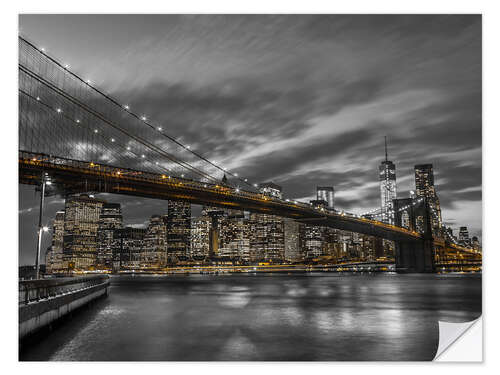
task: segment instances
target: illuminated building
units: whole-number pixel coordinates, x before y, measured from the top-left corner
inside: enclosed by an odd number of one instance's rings
[[[65,211],[58,211],[55,216],[52,227],[52,243],[49,251],[46,255],[46,273],[52,273],[62,271],[68,267],[64,265],[63,258],[63,249],[64,227],[64,221]]]
[[[186,202],[180,201],[168,200],[167,227],[167,251],[168,261],[174,263],[178,261],[186,261],[190,252],[191,210],[191,204]]]
[[[334,188],[331,186],[317,187],[317,188],[317,201],[323,201],[327,202],[327,206],[325,206],[329,209],[333,209],[334,207]]]
[[[273,215],[251,213],[249,224],[251,228],[250,237],[250,251],[249,258],[251,262],[262,261],[273,262],[280,263],[284,258],[285,253],[284,234],[284,225],[283,218]],[[260,192],[268,197],[282,198],[282,188],[278,185],[270,182],[261,184],[259,188]]]
[[[459,230],[459,244],[463,246],[470,247],[471,247],[471,240],[470,240],[468,228],[466,226],[462,226]]]
[[[285,244],[284,256],[285,260],[289,262],[295,262],[299,261],[303,259],[301,248],[300,233],[302,224],[294,220],[289,218],[284,218],[284,246]]]
[[[282,197],[282,187],[272,182],[266,182],[268,183],[263,183],[259,185],[259,188],[260,192],[268,196],[277,198],[281,199]]]
[[[190,256],[194,261],[204,260],[208,258],[210,249],[209,243],[209,239],[211,227],[211,217],[204,215],[197,218],[193,218],[191,222],[191,243]]]
[[[391,161],[388,160],[387,151],[387,142],[385,142],[385,160],[380,164],[379,169],[380,192],[381,196],[381,207],[382,221],[387,223],[394,224],[393,209],[393,200],[397,198],[396,183],[396,171],[395,164]]]
[[[167,219],[165,216],[153,215],[150,219],[144,239],[144,250],[141,257],[141,263],[143,267],[162,267],[166,265],[167,259],[167,225],[166,223]]]
[[[121,270],[136,270],[141,268],[143,259],[142,253],[145,249],[144,245],[147,229],[128,227],[116,229],[113,234],[113,244],[112,248],[113,252],[113,264],[112,268],[114,272]]]
[[[440,203],[435,190],[433,168],[432,164],[422,164],[414,166],[415,174],[416,196],[419,198],[426,198],[430,209],[432,231],[437,234],[441,231],[442,225],[442,221]],[[420,220],[418,217],[416,221]]]
[[[121,207],[119,203],[104,203],[102,206],[99,220],[99,224],[97,238],[98,243],[97,262],[97,267],[103,269],[112,269],[113,253],[112,245],[113,243],[113,234],[116,229],[122,228],[123,219],[122,218]]]
[[[310,225],[306,224],[304,230],[303,234],[304,238],[303,242],[304,248],[304,258],[307,260],[311,260],[319,257],[323,255],[324,232],[322,227]]]
[[[222,218],[220,229],[220,240],[219,257],[223,259],[232,261],[249,262],[250,260],[250,226],[248,220],[241,214],[235,214],[235,212],[228,212],[228,216]]]
[[[250,244],[251,249],[250,252],[249,257],[252,262],[261,261],[281,262],[284,258],[285,253],[284,234],[284,222],[282,218],[275,215],[261,214],[252,213],[250,216],[251,233]]]
[[[97,234],[99,226],[99,220],[102,206],[107,202],[93,198],[83,194],[82,195],[68,197],[65,202],[64,228],[63,243],[63,261],[69,270],[91,270],[95,268],[97,257]]]

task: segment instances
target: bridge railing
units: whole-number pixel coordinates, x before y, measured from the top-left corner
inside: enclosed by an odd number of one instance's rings
[[[109,276],[105,275],[94,275],[92,276],[45,279],[27,280],[19,281],[19,304],[22,305],[47,299],[81,290],[109,282]]]

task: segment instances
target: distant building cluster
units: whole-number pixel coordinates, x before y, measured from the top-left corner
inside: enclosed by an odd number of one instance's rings
[[[370,236],[323,227],[308,225],[274,215],[262,214],[204,206],[199,217],[191,217],[191,207],[189,203],[169,200],[166,215],[152,215],[146,229],[124,226],[120,203],[111,203],[85,195],[67,197],[64,211],[57,212],[52,225],[52,244],[46,252],[47,273],[59,273],[100,270],[107,271],[158,269],[171,265],[204,264],[273,264],[307,262],[338,262],[350,260],[369,261],[393,256],[393,247],[379,239]],[[261,184],[260,189],[264,194],[281,197],[281,187],[273,183]],[[327,208],[333,206],[333,194],[327,195],[326,200],[320,199],[312,202],[320,202]],[[317,191],[332,193],[334,189],[321,187]]]

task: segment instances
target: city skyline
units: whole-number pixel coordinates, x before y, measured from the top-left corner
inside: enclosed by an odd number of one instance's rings
[[[185,75],[179,83],[170,76],[153,86],[147,84],[153,77],[144,77],[144,87],[140,87],[139,78],[132,81],[139,93],[159,95],[156,99],[145,95],[130,101],[136,107],[158,121],[171,123],[173,136],[179,128],[189,134],[182,138],[209,158],[235,159],[230,168],[261,182],[272,181],[283,186],[285,196],[306,201],[314,199],[316,186],[330,185],[335,187],[336,206],[359,213],[380,206],[376,165],[383,160],[383,135],[388,135],[391,148],[390,153],[398,172],[398,198],[406,197],[414,187],[411,179],[414,164],[433,163],[444,222],[456,228],[467,224],[472,235],[481,235],[481,183],[480,54],[473,51],[480,48],[480,17],[468,16],[455,18],[451,21],[445,17],[426,17],[420,26],[409,17],[395,16],[385,26],[380,16],[372,16],[367,24],[378,32],[390,33],[398,29],[398,48],[419,47],[413,55],[403,48],[405,57],[414,63],[427,61],[432,67],[405,77],[408,85],[403,88],[384,69],[373,73],[374,82],[368,80],[368,66],[360,66],[358,70],[367,76],[360,80],[351,72],[341,79],[325,69],[326,60],[314,67],[291,58],[281,49],[271,52],[277,41],[267,31],[257,32],[259,23],[264,19],[271,29],[285,28],[284,39],[292,37],[286,33],[306,37],[292,23],[290,17],[242,17],[237,22],[255,32],[256,48],[264,48],[264,55],[272,61],[296,67],[297,78],[308,68],[313,68],[315,78],[328,77],[328,87],[306,77],[297,90],[282,75],[265,85],[261,81],[272,72],[267,69],[257,69],[257,87],[246,87],[248,76],[234,60],[232,79],[226,80],[213,72],[216,64],[224,56],[234,56],[223,48],[227,44],[242,42],[218,25],[216,34],[224,33],[221,56],[206,55],[203,71],[191,81]],[[24,22],[22,15],[20,25],[24,34],[55,56],[69,61],[73,69],[92,76],[97,85],[105,88],[124,100],[131,97],[131,93],[123,93],[118,89],[124,82],[120,74],[106,74],[105,80],[98,77],[117,63],[110,55],[114,47],[104,51],[102,42],[97,43],[102,72],[85,72],[82,66],[96,66],[87,57],[67,55],[75,51],[64,43],[64,36],[55,36],[55,26],[42,26],[44,15]],[[313,34],[307,34],[308,49],[325,43],[333,51],[339,48],[339,41],[346,43],[346,35],[362,35],[366,44],[366,25],[344,16],[332,23],[335,30],[314,27],[302,20],[299,25]],[[20,186],[20,262],[32,262],[32,253],[22,254],[27,245],[34,249],[34,235],[31,242],[30,233],[36,224],[37,200],[32,189]],[[197,27],[210,31],[210,22],[220,23],[220,16],[204,18],[171,16],[167,25],[174,30],[167,39],[176,46],[180,61],[188,54],[201,53],[198,42],[189,47],[175,39],[176,31],[196,33]],[[160,213],[166,202],[120,197],[116,200],[131,207],[130,224],[141,225],[152,213]],[[453,72],[463,78],[457,81],[450,75],[434,76],[461,48],[467,48],[464,54],[470,64],[460,61]],[[237,129],[247,136],[248,145],[244,145],[222,127],[216,128],[213,116],[224,119],[223,124],[238,123],[231,129]],[[428,61],[436,53],[425,44],[423,33],[438,39],[434,48],[443,48],[440,61]],[[153,21],[143,40],[150,38],[152,45],[166,41],[156,35],[158,24]],[[61,200],[57,198],[47,200],[46,217],[50,217],[50,209],[60,207]],[[178,124],[169,120],[172,114],[160,107],[166,102],[178,115]],[[242,90],[248,89],[247,97],[267,98],[267,103],[247,101]],[[280,110],[284,117],[276,118],[277,113],[266,111],[266,103]],[[212,152],[214,135],[220,138],[220,149]],[[252,146],[250,159],[242,161],[240,155]],[[344,62],[360,51],[349,49],[344,55]],[[92,32],[89,27],[81,37],[92,41]],[[194,125],[201,122],[203,126],[199,135],[192,131]],[[35,36],[28,30],[34,26],[43,33]],[[132,27],[132,39],[140,37],[141,33]],[[141,16],[125,17],[133,25]],[[272,120],[276,127],[257,126]],[[181,102],[173,101],[172,93],[185,99]],[[148,65],[153,57],[151,52],[144,57]],[[454,41],[452,33],[459,33],[464,37]],[[93,22],[98,24],[107,16],[98,16]],[[347,130],[343,121],[357,125]],[[256,118],[251,112],[257,109],[263,112]],[[131,58],[131,72],[138,62]],[[141,97],[152,99],[147,103],[141,103]],[[202,88],[197,94],[192,88],[198,86]],[[449,140],[440,133],[452,134]],[[251,51],[242,51],[251,59]],[[118,36],[116,44],[125,43]],[[190,119],[186,114],[191,111],[194,117]],[[208,31],[207,38],[216,38]],[[38,39],[53,39],[53,43]],[[429,27],[438,23],[439,29]],[[58,22],[67,22],[63,16]],[[337,36],[332,43],[332,33]]]

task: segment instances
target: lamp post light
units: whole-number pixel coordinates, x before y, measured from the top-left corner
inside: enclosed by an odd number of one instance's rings
[[[42,233],[47,231],[50,229],[47,227],[42,225],[43,215],[43,210],[45,193],[45,189],[46,185],[51,185],[50,181],[48,181],[45,173],[42,174],[41,191],[40,204],[39,215],[38,230],[37,249],[35,263],[36,275],[36,279],[40,279],[40,255],[41,249]]]

